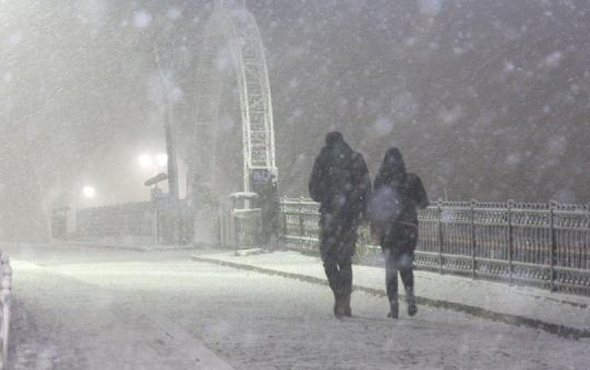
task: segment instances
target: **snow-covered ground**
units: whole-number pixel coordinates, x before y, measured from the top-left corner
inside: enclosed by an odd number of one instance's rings
[[[551,292],[537,288],[517,286],[510,286],[505,283],[454,276],[422,271],[415,271],[416,295],[436,303],[449,303],[466,307],[471,307],[505,315],[522,317],[547,323],[590,332],[590,297]],[[240,256],[232,252],[222,252],[204,255],[196,254],[201,259],[226,262],[321,279],[325,281],[325,275],[320,259],[289,251],[278,251],[273,253],[244,255]],[[384,268],[354,265],[354,285],[384,292]],[[403,288],[399,292],[403,296]]]
[[[411,319],[404,315],[398,322],[386,318],[387,307],[384,299],[360,292],[354,294],[354,319],[336,320],[331,313],[332,298],[328,288],[304,282],[191,261],[189,251],[141,252],[95,249],[70,246],[34,247],[9,247],[13,260],[15,293],[18,298],[14,329],[18,331],[12,357],[13,369],[364,369],[414,368],[419,369],[585,369],[590,360],[589,342],[562,338],[540,331],[493,322],[451,311],[421,306],[418,317]]]

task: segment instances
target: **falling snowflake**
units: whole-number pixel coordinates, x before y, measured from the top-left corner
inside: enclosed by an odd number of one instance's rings
[[[149,26],[152,20],[152,15],[147,12],[143,10],[140,10],[134,14],[134,23],[135,27],[140,28],[144,28]]]

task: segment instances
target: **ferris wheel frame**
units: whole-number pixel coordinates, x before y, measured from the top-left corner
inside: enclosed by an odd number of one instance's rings
[[[220,105],[224,79],[224,69],[232,68],[235,75],[239,96],[242,137],[243,177],[243,191],[250,191],[252,174],[257,171],[264,171],[277,176],[274,129],[271,92],[266,57],[258,25],[253,15],[240,3],[217,0],[212,14],[205,27],[203,42],[200,50],[197,79],[196,121],[191,145],[192,149],[192,161],[189,179],[193,184],[193,191],[204,186],[210,189],[216,189],[216,154]]]

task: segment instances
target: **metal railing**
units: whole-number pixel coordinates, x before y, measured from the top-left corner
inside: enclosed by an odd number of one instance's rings
[[[8,255],[0,251],[0,283],[1,287],[0,294],[0,338],[1,342],[0,365],[0,369],[6,369],[8,361],[10,325],[11,311],[12,289],[12,269],[10,265],[10,261]]]
[[[154,233],[154,227],[157,217],[155,204],[151,202],[137,202],[82,209],[77,210],[76,219],[76,236],[80,238],[114,237],[121,236],[126,236],[151,237]]]
[[[191,210],[186,200],[173,201],[163,198],[153,202],[136,202],[70,210],[75,216],[75,230],[60,233],[55,231],[56,238],[79,240],[113,239],[130,237],[136,242],[157,244],[162,242],[167,243],[185,243],[189,240],[192,233],[191,226],[192,217]],[[58,227],[66,222],[65,217],[58,212],[54,212],[52,223]]]
[[[415,265],[420,269],[502,281],[512,284],[532,285],[558,291],[590,295],[590,210],[588,205],[538,204],[508,202],[504,203],[459,202],[440,201],[419,213],[420,225],[419,229],[420,237],[416,252]],[[282,241],[288,248],[310,253],[317,253],[319,212],[317,203],[305,198],[283,198],[281,202],[281,215]],[[361,226],[356,253],[362,257],[380,252],[379,247],[372,244],[368,227]]]
[[[240,209],[240,210],[233,210],[236,239],[236,247],[238,248],[257,247],[261,245],[262,241],[262,228],[261,209]]]

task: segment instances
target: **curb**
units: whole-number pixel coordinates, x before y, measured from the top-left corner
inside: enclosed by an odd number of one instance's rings
[[[118,246],[110,244],[89,243],[81,242],[71,242],[66,244],[82,247],[100,249],[119,250],[141,252],[145,252],[180,251],[195,251],[199,249],[195,247],[186,247],[164,248],[152,247],[129,246]]]
[[[474,306],[459,303],[416,296],[416,300],[417,304],[438,308],[448,309],[468,314],[476,317],[504,323],[511,325],[538,329],[564,338],[575,339],[590,338],[590,329],[579,329],[563,325],[550,323],[537,319],[530,318],[523,316],[497,312]],[[325,279],[293,273],[284,272],[260,267],[193,255],[191,259],[197,262],[214,264],[231,268],[256,272],[269,275],[278,276],[324,286],[329,285]],[[386,293],[384,290],[366,287],[357,285],[353,285],[353,290],[360,291],[380,297],[386,297]]]

